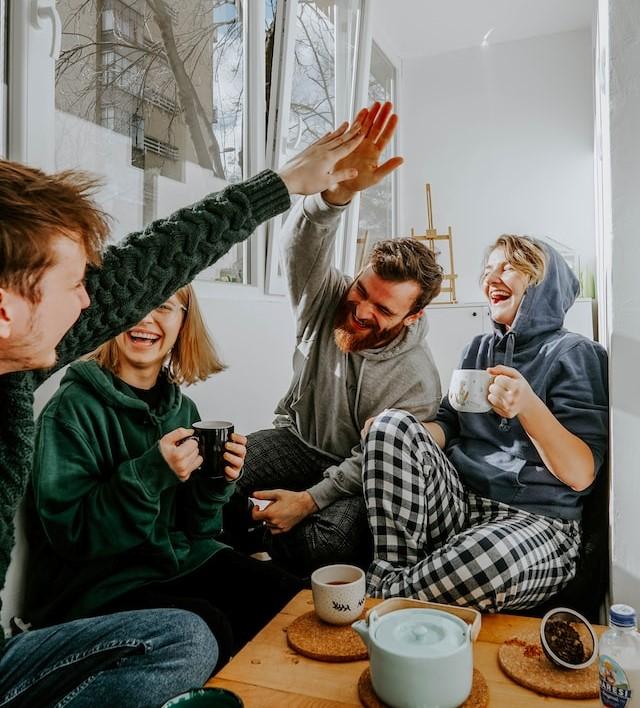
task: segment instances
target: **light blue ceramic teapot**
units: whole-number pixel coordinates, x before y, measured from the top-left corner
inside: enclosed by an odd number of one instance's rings
[[[452,614],[440,610],[419,608],[398,610],[379,616],[375,609],[369,613],[366,620],[359,620],[352,625],[355,631],[361,636],[368,648],[372,684],[377,696],[392,708],[455,708],[463,703],[470,694],[473,674],[473,664],[470,625]]]

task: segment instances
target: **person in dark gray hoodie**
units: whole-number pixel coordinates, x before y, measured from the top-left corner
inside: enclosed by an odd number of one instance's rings
[[[489,250],[481,283],[490,306],[494,332],[474,338],[462,355],[461,369],[486,369],[493,378],[487,398],[492,410],[485,413],[458,412],[445,395],[435,420],[426,424],[402,410],[386,410],[372,421],[364,442],[364,491],[376,551],[368,575],[368,592],[377,597],[404,596],[472,606],[484,611],[533,608],[561,590],[574,575],[581,542],[581,505],[605,459],[608,439],[607,357],[604,349],[590,339],[563,329],[564,316],[576,298],[579,282],[562,257],[550,246],[525,237],[501,236]]]

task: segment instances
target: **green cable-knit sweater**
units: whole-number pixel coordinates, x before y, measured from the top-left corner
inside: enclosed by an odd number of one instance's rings
[[[4,585],[14,539],[13,518],[31,472],[34,432],[33,391],[56,370],[138,322],[142,316],[170,297],[176,290],[193,280],[197,273],[214,263],[235,244],[246,239],[260,223],[286,210],[290,204],[289,194],[284,184],[274,172],[266,171],[243,183],[231,186],[146,227],[144,231],[131,234],[123,241],[106,249],[102,266],[88,270],[86,282],[91,304],[59,344],[57,366],[47,371],[22,372],[0,375],[0,409],[2,416],[0,427],[0,588]],[[0,631],[0,651],[3,636]]]

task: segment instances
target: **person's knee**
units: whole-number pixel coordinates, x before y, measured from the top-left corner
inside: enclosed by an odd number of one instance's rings
[[[397,409],[387,409],[376,416],[372,422],[367,435],[366,439],[383,439],[389,437],[395,438],[409,434],[414,435],[416,429],[423,430],[422,425],[413,414],[403,410]]]
[[[184,669],[191,673],[191,679],[195,685],[202,685],[212,673],[218,659],[218,644],[207,624],[201,617],[191,612],[180,610],[167,610],[164,619],[166,632],[173,638],[173,643],[180,648],[184,655]]]

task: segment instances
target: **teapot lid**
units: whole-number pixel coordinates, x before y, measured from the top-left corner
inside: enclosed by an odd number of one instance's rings
[[[464,621],[446,612],[432,609],[403,609],[388,613],[379,618],[375,615],[374,626],[371,626],[371,614],[369,620],[370,632],[373,628],[372,640],[382,649],[390,653],[410,657],[439,658],[453,654],[470,642],[469,627]]]

